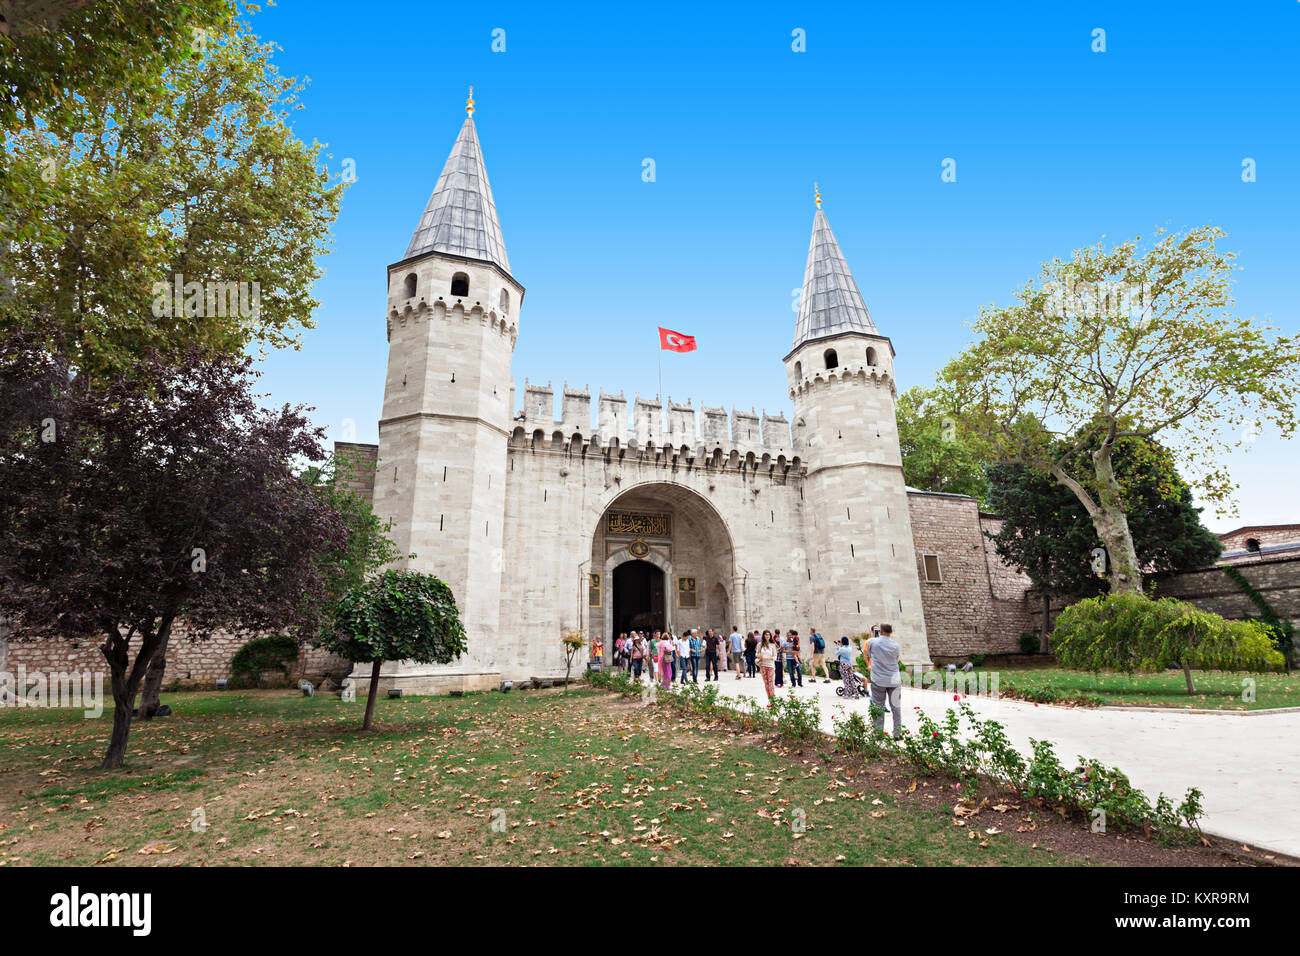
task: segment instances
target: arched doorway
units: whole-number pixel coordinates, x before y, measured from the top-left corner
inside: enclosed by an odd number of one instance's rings
[[[645,560],[630,560],[616,567],[613,573],[612,603],[613,630],[615,634],[636,630],[641,631],[664,630],[667,625],[665,610],[665,574],[659,567]]]
[[[588,598],[587,624],[591,638],[603,638],[609,645],[621,633],[633,630],[667,629],[679,634],[690,628],[728,630],[736,613],[743,617],[743,571],[737,567],[731,533],[714,505],[694,490],[672,482],[648,482],[622,491],[606,500],[597,513],[590,565],[582,570]]]

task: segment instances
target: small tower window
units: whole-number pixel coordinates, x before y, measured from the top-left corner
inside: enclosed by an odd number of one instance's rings
[[[866,362],[868,366],[877,366],[877,357],[876,350],[869,346],[866,350]]]
[[[463,273],[456,273],[451,279],[450,295],[457,297],[466,297],[469,293],[469,279],[467,274]]]
[[[1259,552],[1261,549],[1261,542],[1256,538],[1250,538],[1246,539],[1245,544],[1246,550],[1249,552]]]
[[[417,282],[417,277],[415,273],[411,273],[405,277],[404,286],[405,298],[412,298],[416,296]]]
[[[838,367],[838,359],[836,351],[833,349],[829,349],[824,353],[825,365],[826,369],[833,369]]]
[[[499,302],[499,308],[503,314],[509,312],[510,304],[510,297],[508,292],[509,291],[503,288],[500,293]]]
[[[802,369],[801,362],[797,360],[795,367],[795,376],[797,380],[802,380]]]

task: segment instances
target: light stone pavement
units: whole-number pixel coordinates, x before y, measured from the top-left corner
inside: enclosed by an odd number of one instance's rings
[[[1296,818],[1300,795],[1300,712],[1248,715],[1236,713],[1215,714],[1106,708],[1067,708],[970,695],[966,700],[978,715],[1002,722],[1012,743],[1025,755],[1031,754],[1030,738],[1051,740],[1062,763],[1069,767],[1080,754],[1118,768],[1153,800],[1161,791],[1178,803],[1188,788],[1196,786],[1204,793],[1203,831],[1235,841],[1300,857],[1300,819]],[[816,696],[820,706],[822,728],[830,734],[837,706],[866,715],[868,700],[849,701],[834,694],[837,683],[814,682],[805,676],[803,689],[795,688],[796,697]],[[916,706],[937,722],[954,703],[952,691],[919,690],[903,686],[903,727],[916,728]],[[734,673],[724,672],[716,685],[727,698],[742,694],[762,700],[766,697],[760,678],[736,680]],[[892,717],[886,714],[886,729],[892,728]],[[789,694],[789,683],[777,692]]]

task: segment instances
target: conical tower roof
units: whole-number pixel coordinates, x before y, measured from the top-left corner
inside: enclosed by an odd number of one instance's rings
[[[845,332],[879,334],[820,205],[820,198],[814,221],[793,345],[796,349],[805,342]]]
[[[443,253],[491,263],[510,275],[510,268],[505,246],[472,115],[468,115],[465,120],[403,259],[408,259],[428,253]]]

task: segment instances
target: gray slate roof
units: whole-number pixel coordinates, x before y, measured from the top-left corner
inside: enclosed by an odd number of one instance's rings
[[[851,331],[879,334],[822,210],[818,208],[815,215],[793,345],[795,349],[805,342],[831,335]]]
[[[472,116],[467,116],[408,247],[404,260],[431,252],[444,253],[492,263],[511,275],[504,241]]]

